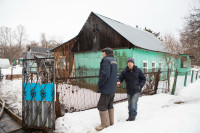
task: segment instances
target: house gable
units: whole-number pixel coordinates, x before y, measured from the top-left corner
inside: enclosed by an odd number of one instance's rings
[[[78,36],[78,39],[72,50],[74,52],[96,51],[98,51],[106,47],[117,48],[123,48],[132,47],[133,45],[126,39],[117,32],[101,19],[95,14],[92,12],[85,23]]]

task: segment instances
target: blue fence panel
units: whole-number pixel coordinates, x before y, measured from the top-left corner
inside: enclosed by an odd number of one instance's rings
[[[25,93],[25,100],[41,101],[53,101],[53,83],[44,84],[34,83],[24,83]]]

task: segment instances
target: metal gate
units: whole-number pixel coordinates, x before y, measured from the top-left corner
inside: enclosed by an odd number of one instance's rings
[[[54,80],[55,82],[54,75],[55,71],[54,70],[54,59],[52,58],[40,58],[38,59],[24,59],[23,62],[23,75],[22,86],[23,90],[22,91],[22,98],[23,102],[22,109],[22,124],[26,131],[30,132],[34,131],[38,131],[49,132],[47,131],[55,128],[55,108],[54,99],[55,93]]]

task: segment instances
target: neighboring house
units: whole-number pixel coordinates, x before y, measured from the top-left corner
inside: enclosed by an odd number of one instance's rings
[[[102,58],[102,54],[101,50],[106,47],[110,47],[114,49],[114,55],[117,60],[119,72],[127,66],[127,59],[131,57],[135,59],[135,64],[145,72],[149,72],[156,71],[159,67],[163,71],[167,70],[166,63],[164,59],[170,53],[166,50],[164,42],[162,42],[152,34],[148,32],[141,30],[111,19],[95,13],[91,12],[88,18],[83,27],[77,36],[69,41],[58,47],[61,49],[56,52],[65,53],[66,48],[60,48],[63,46],[70,48],[73,46],[72,50],[73,54],[69,52],[71,57],[73,57],[75,64],[70,66],[71,68],[74,67],[76,71],[76,76],[85,76],[82,70],[87,71],[86,75],[98,75],[99,72],[93,73],[92,70],[99,69],[100,65],[100,62]],[[186,55],[175,55],[179,57],[177,59],[173,58],[174,62],[169,65],[172,65],[172,69],[177,68],[179,72],[186,72],[191,70],[190,65],[191,61],[190,56]],[[54,48],[53,50],[55,54],[55,51],[59,48]],[[62,54],[67,60],[67,55]],[[69,42],[71,42],[69,47]]]
[[[37,72],[37,62],[36,62],[37,59],[52,58],[53,58],[53,52],[49,51],[52,49],[50,48],[34,47],[30,47],[26,50],[28,51],[23,54],[23,59],[36,59],[36,60],[32,60],[28,61],[25,62],[27,66],[26,65],[27,69],[28,70],[29,70],[34,73],[35,72]]]
[[[28,48],[26,53],[24,53],[24,59],[28,59],[43,58],[48,58],[53,57],[53,53],[49,50],[51,50],[51,48],[47,48],[37,47],[30,47]]]
[[[9,59],[4,59],[0,58],[0,68],[3,69],[7,69],[11,66],[10,65]]]

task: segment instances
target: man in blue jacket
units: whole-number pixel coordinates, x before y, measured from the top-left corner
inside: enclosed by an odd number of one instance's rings
[[[118,79],[117,85],[120,85],[125,79],[126,83],[126,89],[128,101],[128,105],[129,115],[128,119],[125,121],[134,121],[136,117],[137,113],[137,104],[142,88],[145,84],[146,80],[146,78],[141,70],[134,65],[134,59],[130,58],[129,57],[128,62],[127,60],[128,65],[121,73]]]
[[[117,88],[117,83],[116,85],[117,79],[117,63],[113,56],[113,50],[110,48],[105,48],[102,50],[103,54],[103,59],[101,60],[100,67],[99,77],[98,84],[98,93],[101,93],[99,101],[97,107],[99,111],[101,121],[101,125],[97,126],[95,130],[99,131],[109,126],[114,124],[114,115],[113,102],[115,94],[115,92]]]

